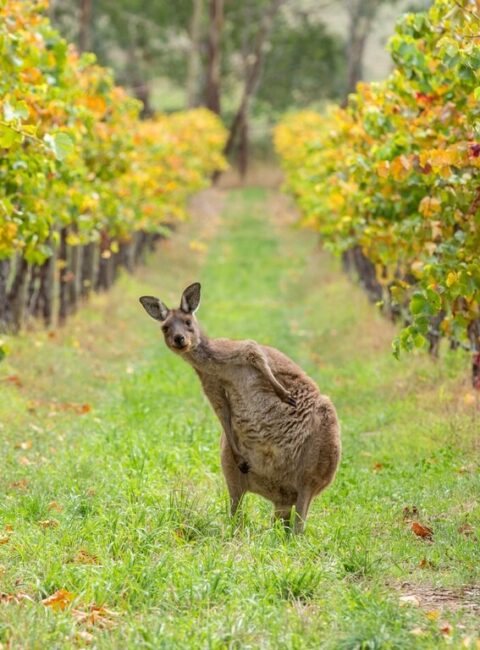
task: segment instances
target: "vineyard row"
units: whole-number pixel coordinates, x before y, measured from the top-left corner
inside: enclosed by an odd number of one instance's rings
[[[98,65],[92,54],[80,54],[54,30],[45,14],[46,3],[33,0],[2,0],[0,7],[0,328],[16,332],[30,317],[42,316],[47,324],[62,322],[91,291],[106,289],[112,284],[121,265],[131,270],[158,237],[165,235],[170,225],[184,218],[188,197],[208,184],[214,171],[224,168],[223,152],[227,133],[217,117],[203,108],[140,121],[141,104],[115,84],[110,71]]]
[[[342,256],[346,269],[355,270],[372,300],[379,303],[388,315],[403,325],[393,345],[396,356],[415,347],[427,347],[436,355],[442,338],[448,339],[452,348],[462,347],[472,353],[473,386],[480,389],[480,186],[478,173],[480,168],[480,14],[477,3],[470,0],[436,0],[428,12],[406,15],[398,25],[389,46],[395,69],[384,82],[359,84],[346,108],[332,107],[323,114],[308,111],[289,115],[276,128],[275,142],[286,173],[286,185],[299,204],[305,224],[319,231],[326,245]]]

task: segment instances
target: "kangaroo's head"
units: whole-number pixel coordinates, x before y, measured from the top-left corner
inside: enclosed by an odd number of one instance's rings
[[[179,353],[183,353],[195,348],[200,341],[201,335],[199,324],[194,314],[200,303],[200,291],[201,287],[200,283],[194,283],[186,288],[182,295],[179,309],[170,309],[161,301],[158,298],[150,296],[142,296],[139,300],[149,315],[162,323],[162,329],[167,346],[175,352]]]

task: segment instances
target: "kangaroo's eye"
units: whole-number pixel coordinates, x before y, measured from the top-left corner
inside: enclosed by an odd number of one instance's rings
[[[162,325],[162,331],[165,333],[167,333],[168,329],[168,325],[164,325],[163,327]]]
[[[187,319],[185,322],[188,327],[191,326],[192,322],[190,319]]]

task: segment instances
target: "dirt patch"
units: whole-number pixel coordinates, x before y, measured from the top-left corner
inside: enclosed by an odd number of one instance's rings
[[[268,212],[271,216],[273,225],[288,226],[293,226],[299,222],[300,214],[296,205],[291,197],[278,191],[274,192],[270,192],[268,198]],[[318,238],[318,233],[314,236]]]
[[[218,226],[225,202],[227,194],[219,188],[213,187],[198,193],[189,201],[188,212],[193,220],[200,220],[204,231],[205,236],[213,235],[216,231],[216,226]]]
[[[231,168],[222,174],[218,182],[218,187],[222,189],[232,189],[241,187],[254,186],[270,189],[278,189],[281,185],[283,181],[283,173],[280,168],[269,164],[254,163],[250,167],[246,176],[243,180],[236,169]]]
[[[448,611],[452,612],[461,611],[474,615],[480,615],[480,585],[472,585],[456,588],[451,588],[435,587],[431,585],[421,585],[405,582],[392,586],[400,593],[400,603],[409,604],[420,607],[428,611]]]

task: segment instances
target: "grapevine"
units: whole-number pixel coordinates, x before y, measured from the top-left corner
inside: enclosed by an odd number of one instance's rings
[[[404,325],[393,344],[395,354],[427,345],[436,353],[440,338],[448,337],[454,345],[472,350],[474,383],[480,389],[480,368],[477,363],[480,347],[480,184],[477,173],[480,167],[480,18],[475,3],[465,0],[436,0],[428,12],[406,15],[399,24],[389,46],[394,65],[393,73],[383,82],[359,84],[345,109],[333,106],[323,115],[304,112],[287,116],[276,128],[275,142],[286,173],[286,183],[301,208],[304,222],[318,230],[329,247],[342,255],[347,264],[354,265],[370,295],[393,316],[401,316]]]
[[[54,320],[55,300],[59,301],[60,321],[75,308],[79,295],[87,295],[91,288],[108,288],[120,264],[130,267],[142,256],[144,248],[152,238],[165,233],[165,225],[184,217],[188,196],[207,185],[213,172],[226,166],[221,154],[227,134],[218,118],[202,108],[168,116],[160,115],[142,122],[139,117],[141,104],[116,85],[110,71],[98,65],[93,54],[80,54],[54,30],[45,14],[46,2],[31,0],[0,0],[0,193],[0,324],[7,329],[18,329],[30,315],[42,315],[48,324]]]

